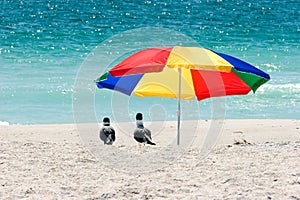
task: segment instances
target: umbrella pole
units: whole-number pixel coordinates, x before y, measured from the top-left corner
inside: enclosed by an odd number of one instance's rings
[[[180,143],[180,118],[181,112],[180,114],[181,110],[181,68],[178,68],[179,79],[178,94],[178,110],[177,114],[178,118],[177,135],[177,145],[181,144]]]

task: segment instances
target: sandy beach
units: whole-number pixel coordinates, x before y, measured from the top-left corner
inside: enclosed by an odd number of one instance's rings
[[[221,122],[201,121],[182,122],[181,146],[176,146],[176,122],[157,122],[150,124],[144,123],[153,131],[153,140],[158,144],[154,146],[139,146],[131,137],[134,124],[130,123],[113,124],[117,133],[117,139],[113,146],[104,145],[98,138],[98,131],[101,125],[52,124],[48,125],[18,125],[0,126],[0,199],[138,199],[300,199],[300,120],[225,120]]]

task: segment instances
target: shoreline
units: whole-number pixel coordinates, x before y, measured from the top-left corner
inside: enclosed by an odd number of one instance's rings
[[[236,137],[247,137],[249,140],[266,142],[268,140],[276,142],[300,139],[300,120],[290,119],[227,119],[223,120],[214,120],[217,123],[221,124],[218,130],[221,132],[219,138],[221,144],[225,144]],[[14,139],[21,140],[24,133],[27,139],[31,139],[34,141],[38,139],[43,140],[59,142],[59,140],[71,139],[70,143],[75,141],[81,143],[78,136],[82,137],[85,135],[80,134],[78,130],[78,126],[85,125],[95,127],[100,129],[103,124],[87,123],[76,124],[74,123],[70,123],[66,124],[20,124],[0,125],[0,139],[4,140],[7,139],[13,140]],[[186,131],[192,128],[195,132],[194,136],[197,136],[197,131],[208,132],[212,125],[213,120],[189,120],[181,121],[181,129],[182,135]],[[145,125],[153,132],[155,138],[155,132],[160,132],[164,131],[177,133],[177,121],[158,121],[150,122],[144,121]],[[119,136],[125,135],[130,136],[135,126],[135,122],[123,122],[117,123],[111,122],[112,126],[122,135]],[[94,133],[98,135],[98,130]]]

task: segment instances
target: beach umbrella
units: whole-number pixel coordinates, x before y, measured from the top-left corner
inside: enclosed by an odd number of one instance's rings
[[[99,77],[96,82],[98,88],[105,88],[118,91],[127,95],[134,95],[138,97],[156,97],[177,98],[178,102],[177,121],[178,119],[177,134],[177,143],[179,146],[180,140],[180,109],[181,99],[190,100],[195,98],[199,101],[207,98],[231,95],[242,95],[247,94],[252,90],[254,93],[259,87],[271,78],[268,74],[249,64],[235,57],[204,48],[198,47],[189,47],[175,46],[173,47],[157,47],[144,49],[131,55],[110,69]]]

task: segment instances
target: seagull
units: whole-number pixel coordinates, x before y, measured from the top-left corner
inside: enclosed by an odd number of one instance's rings
[[[103,144],[112,145],[116,138],[115,135],[115,131],[113,127],[111,126],[110,125],[110,119],[106,117],[103,120],[103,126],[100,131],[100,139],[105,143]]]
[[[143,117],[141,113],[137,113],[136,118],[137,121],[136,122],[137,127],[134,131],[134,138],[137,142],[145,144],[156,145],[152,140],[151,135],[151,131],[143,126]]]

